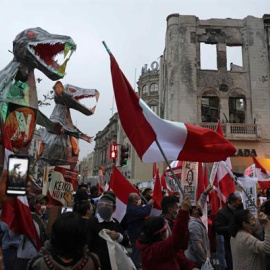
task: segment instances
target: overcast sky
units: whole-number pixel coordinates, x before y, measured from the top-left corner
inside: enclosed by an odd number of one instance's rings
[[[98,89],[100,93],[100,98],[94,115],[88,117],[72,110],[73,123],[84,133],[93,136],[107,125],[112,114],[113,92],[111,80],[109,57],[101,42],[105,40],[131,84],[134,85],[141,73],[141,69],[144,64],[150,64],[158,59],[163,52],[165,44],[166,18],[169,14],[176,13],[183,15],[195,15],[201,19],[220,18],[237,18],[242,19],[249,15],[261,18],[265,14],[270,14],[270,0],[258,1],[194,1],[190,0],[184,1],[114,1],[110,0],[104,1],[64,1],[50,0],[42,1],[38,0],[30,1],[24,1],[0,0],[0,71],[12,60],[12,54],[7,51],[12,49],[12,42],[17,34],[27,28],[40,27],[51,33],[71,36],[77,45],[77,50],[72,56],[66,69],[67,75],[62,79],[63,84],[69,83],[81,87]],[[50,90],[55,83],[36,70],[36,78],[42,78],[41,83],[37,84],[39,98]],[[80,160],[94,149],[94,142],[90,144],[80,141]],[[39,108],[49,117],[54,106],[53,101],[51,106]],[[95,105],[94,99],[89,105]],[[115,103],[113,112],[116,112]]]

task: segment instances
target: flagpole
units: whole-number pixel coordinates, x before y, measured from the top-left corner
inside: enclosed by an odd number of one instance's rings
[[[183,188],[182,188],[178,178],[176,176],[169,162],[168,161],[168,160],[162,148],[157,139],[155,141],[164,159],[166,163],[169,168],[170,171],[173,176],[173,177],[177,184],[181,193],[182,193],[182,194],[184,198],[184,193]]]
[[[161,146],[157,140],[157,139],[155,140],[162,155],[166,163],[169,168],[171,173],[172,173],[173,177],[177,184],[181,193],[182,193],[182,194],[184,198],[184,192],[180,184],[180,183],[171,167],[165,154]],[[111,54],[111,52],[107,45],[105,41],[102,41],[103,44],[107,51],[110,56]]]

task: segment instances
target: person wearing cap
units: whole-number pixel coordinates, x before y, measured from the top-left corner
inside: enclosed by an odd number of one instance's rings
[[[101,237],[99,236],[99,232],[104,229],[108,230],[107,234],[112,238],[110,239],[117,241],[124,246],[127,246],[129,243],[129,239],[124,233],[118,220],[111,217],[115,211],[116,207],[115,203],[116,203],[115,193],[111,192],[106,192],[100,199],[97,204],[96,215],[91,217],[86,223],[87,233],[87,242],[89,250],[93,252],[99,256],[101,264],[101,268],[104,270],[112,270],[107,246],[107,242]]]

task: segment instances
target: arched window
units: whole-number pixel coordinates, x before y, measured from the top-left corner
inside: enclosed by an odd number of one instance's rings
[[[218,122],[219,118],[219,100],[217,96],[202,96],[201,103],[201,114],[202,122]]]
[[[158,85],[156,83],[152,83],[154,84],[151,84],[150,88],[150,92],[158,92]]]
[[[245,109],[246,111],[245,99],[242,95],[241,97],[229,97],[229,117],[230,123],[245,123]]]
[[[142,89],[142,94],[145,95],[148,93],[148,85],[144,85]]]

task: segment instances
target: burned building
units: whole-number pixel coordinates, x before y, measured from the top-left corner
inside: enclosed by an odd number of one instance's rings
[[[231,159],[235,170],[241,172],[251,163],[250,156],[256,155],[260,158],[270,158],[270,101],[269,94],[270,90],[269,83],[270,39],[269,33],[270,21],[270,15],[264,15],[262,19],[249,16],[243,19],[217,19],[201,20],[197,17],[176,14],[172,14],[167,17],[167,28],[164,54],[161,59],[159,75],[159,112],[161,117],[169,120],[192,123],[213,129],[215,129],[219,120],[222,124],[224,134],[237,148],[236,157]],[[229,56],[231,50],[237,51],[238,55]],[[207,55],[203,58],[205,47],[209,49]]]

